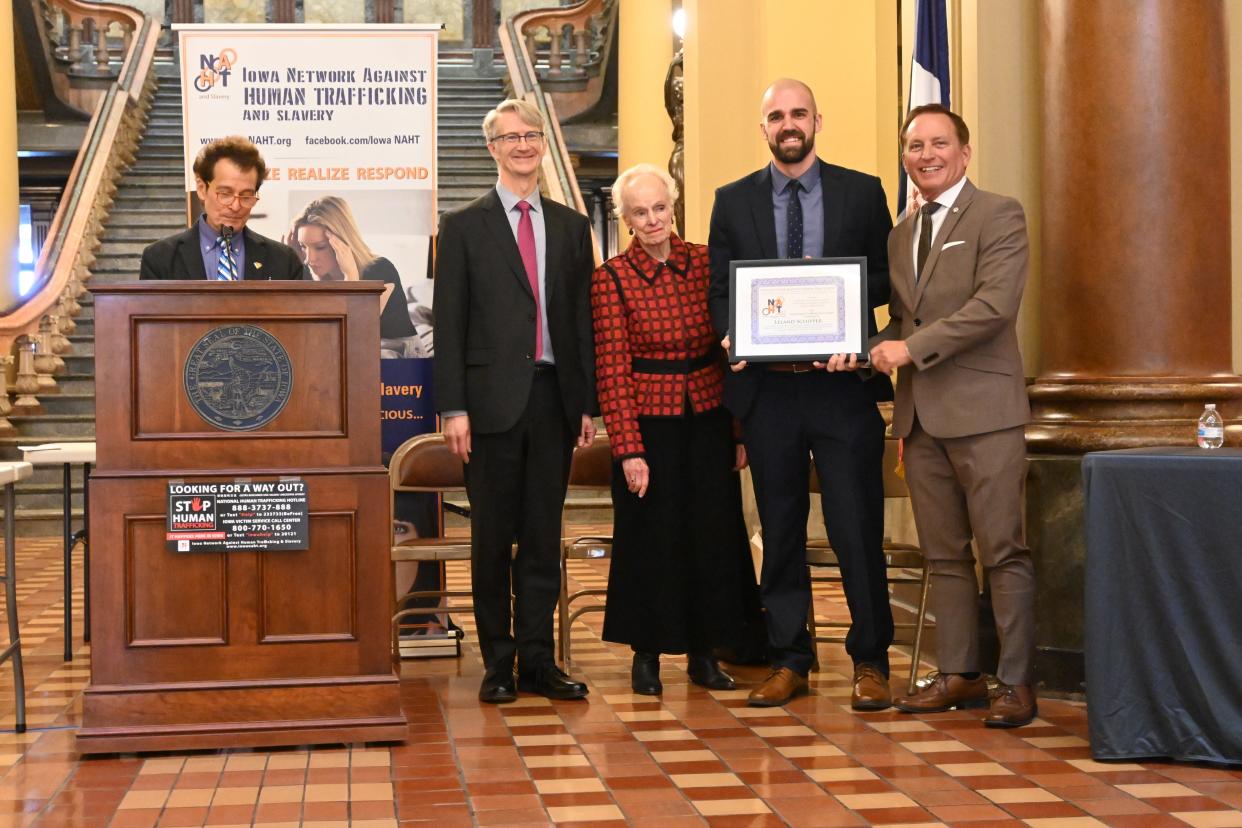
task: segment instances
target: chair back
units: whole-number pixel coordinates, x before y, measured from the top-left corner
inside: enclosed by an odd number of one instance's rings
[[[389,466],[390,486],[393,491],[428,492],[442,492],[448,490],[460,490],[465,488],[464,466],[461,460],[449,450],[441,432],[415,436],[404,442],[392,456]]]
[[[883,462],[883,489],[885,498],[908,498],[910,494],[905,479],[898,475],[897,471],[900,459],[900,441],[895,438],[886,438]]]
[[[610,488],[613,464],[610,441],[607,435],[597,433],[591,445],[574,450],[569,479],[569,486],[575,488]]]

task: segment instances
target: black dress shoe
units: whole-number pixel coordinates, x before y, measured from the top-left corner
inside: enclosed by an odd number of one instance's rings
[[[547,698],[557,700],[572,700],[585,698],[589,690],[584,683],[572,680],[552,663],[535,668],[532,673],[519,676],[518,685],[520,690],[541,695]]]
[[[736,684],[733,678],[720,669],[719,665],[715,658],[707,654],[691,654],[688,659],[688,676],[694,684],[713,690],[731,690],[736,689]]]
[[[478,697],[481,702],[492,704],[502,704],[516,701],[517,697],[512,661],[502,661],[487,669],[480,688]]]
[[[633,656],[631,680],[632,689],[635,694],[654,696],[660,695],[663,689],[659,674],[659,654],[635,651]]]

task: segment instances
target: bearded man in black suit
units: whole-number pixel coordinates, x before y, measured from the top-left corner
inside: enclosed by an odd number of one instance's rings
[[[466,464],[466,483],[471,506],[472,586],[478,634],[486,671],[478,697],[485,703],[513,702],[519,689],[558,699],[584,698],[587,685],[570,679],[554,665],[553,618],[559,594],[561,517],[574,444],[589,445],[595,434],[594,350],[589,291],[594,258],[588,219],[569,208],[539,196],[538,175],[546,147],[546,127],[539,109],[525,101],[507,99],[485,117],[482,129],[499,172],[496,188],[442,218],[437,249],[434,304],[436,320],[435,391],[446,443]]]
[[[303,264],[297,253],[285,244],[258,234],[245,226],[259,198],[258,191],[266,176],[266,164],[255,145],[242,136],[231,136],[208,143],[198,154],[193,167],[198,194],[205,211],[191,228],[149,245],[142,254],[139,279],[200,280],[295,280],[303,278]]]
[[[893,399],[889,377],[855,372],[828,373],[818,362],[738,363],[725,378],[724,403],[742,423],[763,534],[761,595],[766,614],[772,673],[748,698],[752,706],[778,706],[808,690],[807,674],[816,659],[806,623],[811,596],[805,557],[809,496],[809,455],[820,479],[826,531],[838,557],[852,621],[845,645],[855,664],[852,707],[864,711],[890,706],[888,649],[894,635],[883,552],[883,480],[884,424],[875,402]],[[798,80],[782,79],[769,86],[762,99],[760,128],[773,156],[771,164],[716,191],[709,236],[712,277],[709,296],[714,325],[728,348],[731,260],[867,257],[869,305],[873,308],[889,301],[887,239],[892,223],[879,179],[819,160],[814,153],[815,136],[823,124],[811,89]],[[877,331],[871,318],[869,336]]]

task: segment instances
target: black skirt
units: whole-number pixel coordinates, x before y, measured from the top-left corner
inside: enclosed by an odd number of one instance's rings
[[[715,647],[737,645],[750,607],[756,606],[756,588],[742,511],[739,475],[733,471],[735,456],[731,416],[722,408],[701,414],[674,418],[640,417],[639,422],[650,473],[649,487],[643,499],[628,491],[619,461],[613,469],[614,537],[603,634],[605,640],[631,645],[635,650],[657,653],[705,653]]]

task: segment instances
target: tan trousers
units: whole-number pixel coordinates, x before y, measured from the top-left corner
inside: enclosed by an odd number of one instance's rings
[[[971,539],[975,537],[985,578],[989,580],[1000,645],[998,680],[1009,685],[1031,685],[1035,642],[1033,564],[1023,531],[1023,486],[1026,469],[1024,427],[958,438],[938,439],[924,432],[916,417],[910,435],[905,439],[904,460],[919,539],[931,573],[930,607],[936,618],[939,669],[947,674],[979,671],[978,638],[978,588]]]

